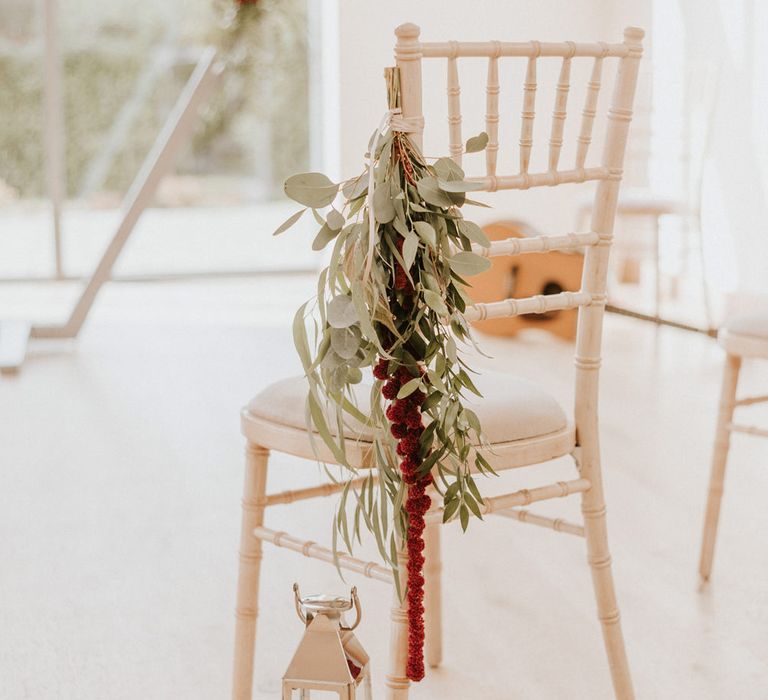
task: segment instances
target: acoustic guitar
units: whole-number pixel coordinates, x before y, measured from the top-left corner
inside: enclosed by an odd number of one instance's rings
[[[579,252],[552,251],[544,254],[531,253],[523,255],[493,257],[490,269],[469,279],[473,286],[467,291],[474,302],[491,302],[505,299],[554,294],[566,291],[578,291],[580,287],[584,255]],[[513,336],[523,329],[530,328],[542,329],[566,340],[575,340],[578,309],[568,309],[541,314],[528,314],[512,317],[491,319],[474,322],[474,326],[481,332],[496,336]],[[536,235],[528,226],[518,221],[502,221],[486,225],[483,229],[490,240]]]

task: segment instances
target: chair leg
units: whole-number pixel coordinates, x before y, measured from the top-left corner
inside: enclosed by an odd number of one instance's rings
[[[703,532],[699,568],[700,576],[704,582],[709,580],[713,562],[714,552],[727,459],[730,445],[730,432],[728,425],[732,419],[741,361],[739,356],[727,355],[721,390],[716,431],[711,466],[709,489]]]
[[[598,613],[615,696],[619,700],[633,700],[635,696],[620,622],[620,615],[617,603],[611,566],[611,558],[608,545],[606,514],[598,454],[594,450],[592,464],[582,464],[582,474],[591,480],[593,486],[582,495],[582,504],[588,560],[590,566]]]
[[[232,700],[251,700],[252,694],[256,625],[258,609],[258,595],[260,568],[262,556],[262,542],[253,536],[253,529],[263,524],[264,516],[264,498],[266,489],[267,469],[269,450],[253,443],[248,442],[246,449],[246,462],[243,494],[236,617],[235,647]]]
[[[437,523],[426,526],[424,534],[425,548],[425,567],[424,571],[425,583],[425,636],[426,658],[428,665],[433,668],[437,668],[442,660],[442,594],[441,523]]]
[[[389,660],[389,667],[385,680],[386,692],[385,696],[386,700],[408,700],[410,681],[407,676],[408,635],[407,600],[400,602],[396,588],[393,592],[393,604],[391,612]],[[398,559],[401,584],[401,589],[405,595],[405,579],[407,556],[403,547],[398,554]]]

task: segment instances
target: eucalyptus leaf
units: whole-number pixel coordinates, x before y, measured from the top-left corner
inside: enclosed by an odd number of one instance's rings
[[[464,493],[464,501],[469,507],[472,512],[478,519],[483,520],[482,514],[476,501],[471,493]]]
[[[347,369],[347,373],[346,380],[349,384],[358,384],[362,382],[363,376],[362,371],[358,368],[352,367]]]
[[[438,179],[432,176],[428,176],[421,179],[417,182],[417,188],[418,192],[425,202],[434,206],[448,208],[453,206],[453,202],[449,196],[439,188]]]
[[[394,219],[396,213],[390,193],[389,188],[382,184],[374,190],[373,201],[373,207],[375,219],[380,223],[388,223]]]
[[[466,481],[470,491],[476,501],[480,504],[484,504],[484,500],[481,495],[474,479],[470,475]]]
[[[489,141],[489,135],[485,132],[480,132],[482,133],[468,139],[465,145],[465,153],[472,153],[481,151],[485,149]]]
[[[402,253],[405,264],[405,269],[409,271],[414,262],[418,250],[419,240],[418,236],[410,230],[404,240]]]
[[[466,181],[467,180],[444,180],[438,179],[438,184],[441,190],[450,193],[463,193],[471,191],[479,191],[484,189],[484,185],[482,183]]]
[[[305,320],[304,321],[307,304],[305,302],[297,311],[294,316],[293,325],[292,329],[293,333],[294,344],[305,371],[312,365],[306,331]]]
[[[449,315],[449,311],[440,295],[433,291],[426,288],[423,292],[424,299],[428,306],[442,316],[446,316]]]
[[[427,398],[422,406],[422,411],[426,412],[430,411],[433,407],[439,403],[441,396],[440,392],[432,392]]]
[[[463,531],[466,531],[469,521],[469,512],[466,506],[462,503],[459,509],[459,517],[461,525]]]
[[[483,230],[478,225],[471,221],[463,219],[458,221],[458,226],[461,233],[474,242],[484,247],[490,247],[490,241]]]
[[[482,395],[473,382],[465,370],[461,369],[458,374],[458,378],[463,385],[472,392],[479,397],[482,397]]]
[[[347,200],[354,200],[363,195],[368,188],[367,169],[357,177],[346,181],[342,188],[342,193]]]
[[[448,428],[453,428],[457,418],[459,410],[462,407],[458,401],[453,401],[448,408],[445,414],[444,421],[444,425]]]
[[[445,523],[449,522],[456,512],[461,502],[457,498],[447,503],[444,509],[443,514],[443,522]]]
[[[409,233],[410,230],[407,225],[403,218],[402,219],[399,215],[394,218],[392,225],[394,228],[401,236],[406,237]]]
[[[422,271],[421,280],[424,286],[428,289],[438,294],[440,293],[440,289],[434,276],[427,272]]]
[[[343,215],[335,209],[332,208],[328,213],[326,217],[326,224],[330,229],[334,231],[338,231],[342,229],[345,223],[345,219]]]
[[[454,497],[458,495],[461,485],[461,481],[454,481],[446,490],[444,497],[445,502],[451,501]]]
[[[272,235],[276,236],[282,233],[293,226],[301,217],[305,213],[307,209],[303,208],[292,215],[285,221],[274,231]]]
[[[402,386],[397,395],[397,399],[402,399],[407,397],[416,391],[422,385],[422,381],[420,377],[417,377],[410,380]]]
[[[350,199],[357,199],[362,197],[367,194],[368,186],[368,175],[367,170],[356,180],[355,185],[350,194]]]
[[[491,264],[490,260],[471,252],[464,251],[456,254],[448,260],[451,269],[461,276],[471,276],[482,272],[490,268]]]
[[[444,157],[438,159],[432,166],[438,178],[444,180],[464,180],[465,174],[461,167],[451,158]]]
[[[461,207],[465,204],[466,200],[466,192],[445,192],[450,199],[453,205],[457,207]]]
[[[360,338],[359,333],[355,334],[352,327],[347,327],[341,328],[333,327],[330,331],[331,346],[336,354],[343,359],[347,360],[353,357],[357,352],[360,346]]]
[[[451,337],[448,337],[446,341],[446,356],[449,361],[454,364],[457,362],[457,349],[455,340]]]
[[[346,459],[338,444],[334,440],[328,428],[325,417],[319,403],[311,391],[307,396],[307,400],[313,425],[325,443],[337,459],[339,464],[346,464]]]
[[[478,201],[465,198],[463,203],[484,208],[492,208],[487,204],[483,202]]]
[[[360,279],[353,279],[351,287],[353,303],[357,312],[363,336],[372,342],[376,342],[378,349],[383,352],[378,342],[376,333],[370,318],[366,313],[367,309],[363,296],[362,284]]]
[[[434,249],[437,244],[436,232],[432,225],[425,221],[416,221],[414,224],[414,228],[420,237],[430,246]]]
[[[327,372],[335,373],[342,365],[346,365],[345,360],[333,350],[326,352],[320,364],[323,369]],[[333,386],[334,390],[338,390],[339,386]],[[342,372],[346,372],[345,368]],[[335,378],[339,378],[337,374]]]
[[[443,394],[448,394],[448,389],[440,373],[434,370],[430,369],[428,371],[428,375],[431,385],[436,389]]]
[[[346,328],[353,325],[358,320],[356,308],[351,297],[345,295],[341,295],[333,298],[329,303],[327,308],[327,312],[328,323],[334,328]]]
[[[470,425],[479,435],[482,431],[481,425],[478,417],[476,413],[470,409],[465,408],[465,413]]]
[[[339,186],[322,173],[311,172],[294,175],[286,180],[284,186],[286,195],[292,199],[308,207],[319,208],[330,205],[337,195]]]
[[[337,236],[340,230],[332,230],[326,222],[321,228],[312,243],[312,249],[316,251],[322,250],[326,245]]]

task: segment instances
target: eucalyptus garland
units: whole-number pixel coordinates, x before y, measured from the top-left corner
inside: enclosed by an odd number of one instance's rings
[[[310,208],[321,226],[312,245],[318,251],[333,243],[329,266],[320,273],[316,299],[299,308],[294,321],[294,339],[308,382],[307,414],[311,437],[316,432],[348,475],[334,521],[334,549],[338,552],[339,536],[350,553],[355,539],[361,540],[361,523],[374,534],[381,555],[393,568],[399,591],[398,549],[406,542],[409,633],[408,678],[419,681],[424,675],[423,575],[425,515],[432,501],[426,490],[431,486],[443,497],[443,521],[458,518],[466,530],[471,514],[481,519],[482,498],[471,472],[492,473],[491,466],[476,447],[485,443],[479,418],[465,403],[467,392],[480,396],[459,348],[472,340],[463,313],[471,301],[464,290],[465,278],[488,268],[490,261],[472,251],[472,244],[490,245],[480,227],[462,217],[461,207],[468,204],[484,206],[467,198],[467,193],[480,187],[465,180],[464,172],[451,158],[440,158],[429,164],[405,132],[390,128],[371,136],[366,170],[357,177],[338,184],[318,172],[295,175],[284,183],[287,196],[305,206],[277,229],[276,235],[291,227]],[[350,486],[356,470],[345,454],[344,426],[366,424],[375,432],[372,450],[375,467],[356,490]],[[353,386],[362,382],[364,368],[374,370],[369,412],[363,412],[354,400]],[[386,70],[390,109],[398,113],[400,95],[397,69]],[[484,150],[488,137],[483,133],[467,141],[466,152]],[[311,341],[306,327],[310,316],[315,330]]]

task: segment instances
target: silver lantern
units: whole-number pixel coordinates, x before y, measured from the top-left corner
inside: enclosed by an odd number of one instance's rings
[[[361,609],[356,588],[352,588],[350,598],[325,595],[301,597],[298,584],[293,585],[297,615],[305,624],[304,635],[283,677],[283,700],[293,700],[293,690],[299,690],[301,700],[309,699],[311,689],[338,693],[341,700],[371,699],[371,685],[369,657],[353,633],[361,619]],[[355,620],[351,626],[346,626],[343,613],[355,608]],[[362,696],[357,695],[358,688],[362,690]]]

